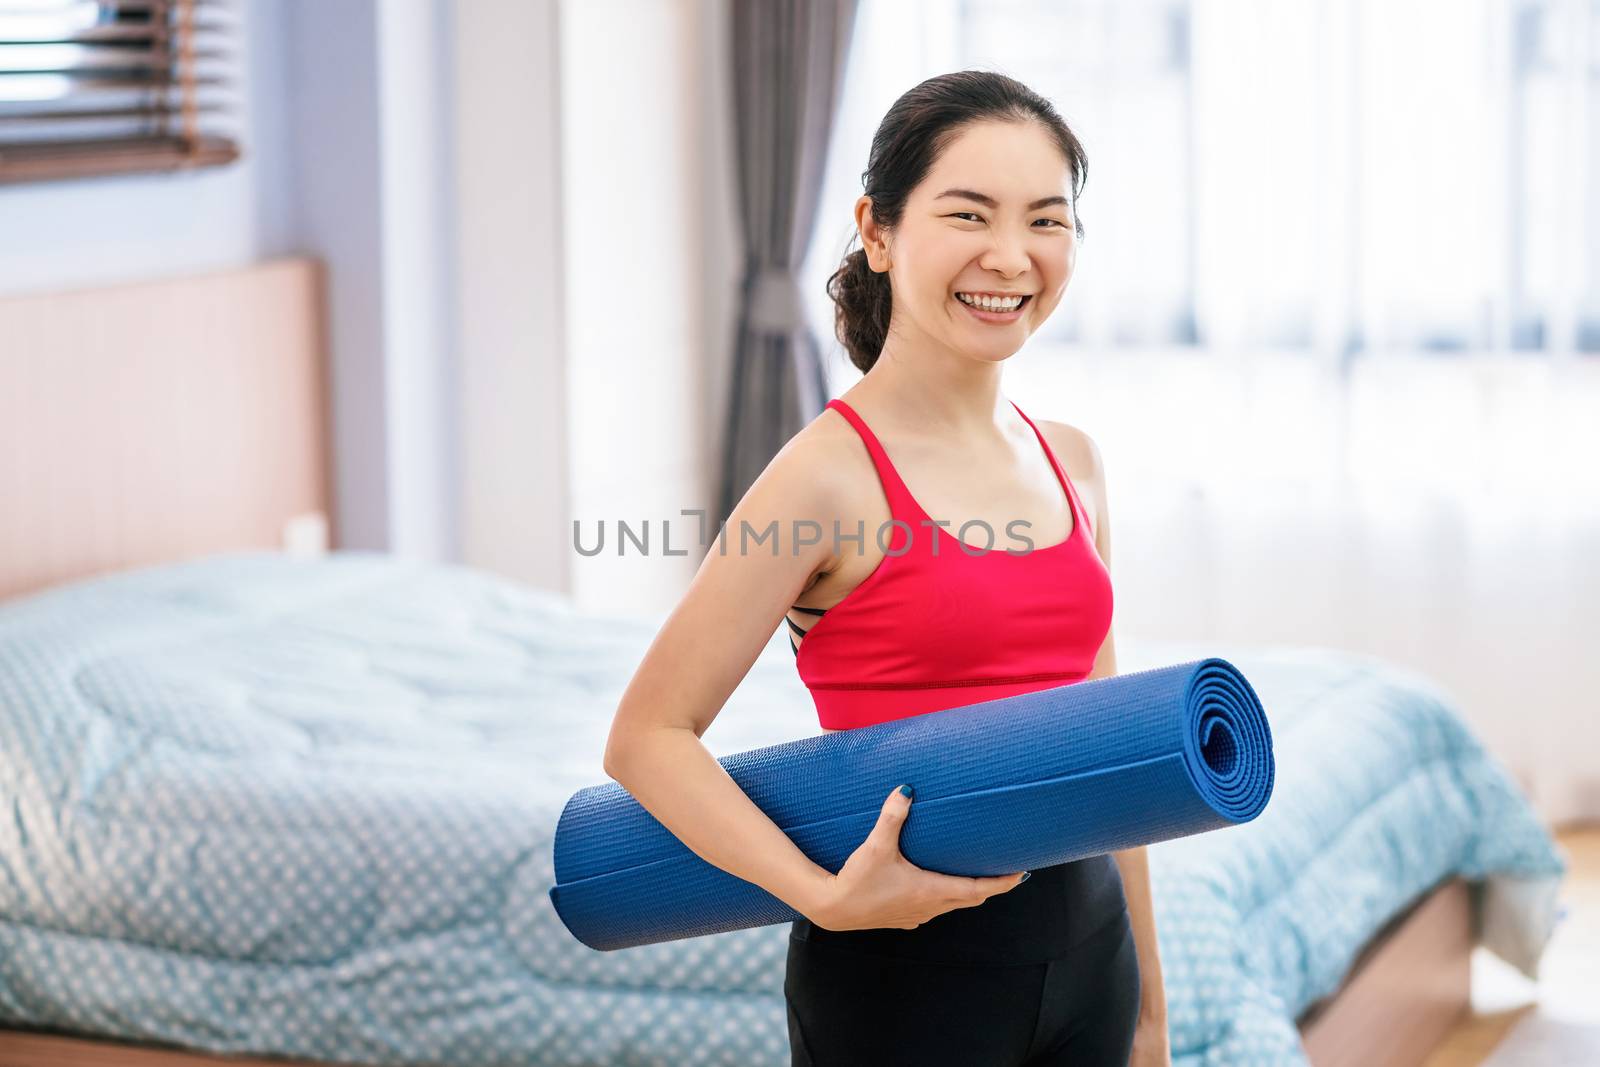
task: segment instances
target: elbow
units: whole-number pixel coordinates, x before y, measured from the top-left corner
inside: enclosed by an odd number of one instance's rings
[[[620,766],[622,762],[620,752],[615,751],[613,746],[608,743],[602,759],[602,769],[608,777],[620,783]]]
[[[646,728],[624,733],[613,731],[608,739],[602,759],[603,772],[621,784],[626,784],[623,780],[638,763],[641,758],[646,758],[657,744],[665,743],[669,735],[665,729]]]
[[[631,740],[614,733],[608,739],[602,759],[602,767],[605,774],[620,783],[630,762],[633,745]]]

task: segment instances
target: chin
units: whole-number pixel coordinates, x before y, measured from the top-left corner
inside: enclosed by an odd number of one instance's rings
[[[1002,363],[1016,354],[1021,349],[1009,351],[999,350],[973,353],[973,357],[978,361],[986,363]]]

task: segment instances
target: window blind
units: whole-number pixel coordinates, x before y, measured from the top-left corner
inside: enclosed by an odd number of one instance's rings
[[[0,184],[223,165],[238,158],[236,82],[237,9],[223,0],[0,0]]]

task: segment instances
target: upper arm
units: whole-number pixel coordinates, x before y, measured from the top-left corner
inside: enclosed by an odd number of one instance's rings
[[[714,538],[687,589],[654,638],[622,696],[608,738],[605,757],[607,769],[629,742],[660,728],[684,728],[702,736],[782,622],[783,613],[831,562],[832,538],[809,531],[817,543],[804,547],[795,536],[797,523],[812,519],[829,532],[838,507],[833,464],[826,460],[827,444],[802,431],[777,454],[733,509],[725,524],[725,538]],[[750,535],[740,537],[746,523]]]
[[[1045,431],[1059,459],[1066,467],[1085,509],[1089,511],[1096,550],[1108,571],[1111,567],[1111,526],[1103,458],[1095,441],[1084,431],[1068,424],[1041,421],[1040,425]],[[1113,624],[1108,630],[1088,678],[1097,678],[1115,675],[1117,670]],[[1116,602],[1113,596],[1113,612]]]

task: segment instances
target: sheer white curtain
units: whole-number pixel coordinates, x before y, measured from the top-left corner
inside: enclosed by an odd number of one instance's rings
[[[1090,179],[1078,209],[1088,232],[1066,300],[1007,370],[1007,391],[1033,415],[1075,423],[1092,433],[1107,458],[1117,523],[1118,636],[1329,645],[1373,653],[1440,680],[1552,818],[1600,817],[1600,655],[1600,238],[1600,0],[864,0],[807,283],[819,334],[833,335],[823,283],[846,249],[872,132],[892,100],[925,76],[962,67],[1005,71],[1052,99],[1087,146]],[[830,359],[835,394],[857,377],[839,350]]]
[[[816,291],[851,233],[848,211],[876,122],[896,96],[926,75],[967,66],[1005,71],[1051,98],[1090,148],[1090,179],[1080,211],[1090,234],[1067,303],[1039,338],[1096,345],[1198,343],[1226,350],[1255,346],[1309,350],[1337,359],[1352,353],[1429,350],[1600,353],[1600,0],[867,0],[829,178],[835,220],[819,228],[814,258]]]

